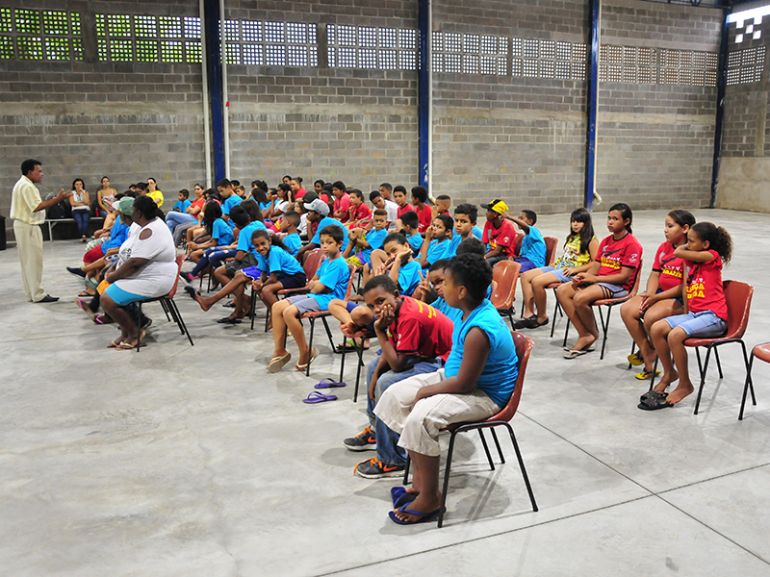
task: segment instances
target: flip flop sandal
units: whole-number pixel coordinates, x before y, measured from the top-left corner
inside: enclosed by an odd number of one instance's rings
[[[638,408],[642,410],[651,411],[669,408],[674,406],[674,404],[668,402],[665,397],[661,398],[648,398],[643,401],[639,403]]]
[[[314,391],[309,393],[305,399],[301,402],[308,404],[317,404],[327,402],[334,401],[338,399],[338,397],[334,395],[326,395],[317,391]]]
[[[130,350],[135,349],[137,348],[137,344],[132,344],[125,341],[122,341],[122,342],[118,344],[116,348],[120,350]]]
[[[310,355],[308,363],[300,364],[295,364],[295,369],[300,372],[306,371],[308,366],[318,357],[319,353],[318,349],[314,348],[310,351]]]
[[[632,353],[634,354],[629,354],[627,357],[628,362],[634,367],[644,365],[644,360],[636,353]]]
[[[577,358],[591,352],[591,350],[573,350],[571,349],[564,353],[563,358],[569,360]]]
[[[417,517],[417,519],[413,521],[409,520],[403,520],[396,516],[395,511],[389,511],[388,516],[395,523],[401,525],[411,525],[434,521],[443,511],[443,507],[430,512],[422,512],[406,508],[409,506],[409,502],[398,509],[398,511],[412,516]]]
[[[587,348],[580,351],[586,353],[591,352],[595,352],[595,347],[591,346]],[[564,346],[566,347],[563,347],[563,351],[569,352],[575,350],[568,346]]]
[[[270,373],[274,373],[278,372],[281,368],[289,362],[291,358],[291,354],[287,352],[285,355],[273,357],[270,361],[267,367],[267,371]]]
[[[341,388],[347,386],[345,382],[339,381],[334,381],[333,379],[325,378],[315,385],[314,386],[315,389],[320,389]]]
[[[419,495],[416,493],[408,492],[405,487],[401,486],[391,487],[391,497],[394,508],[398,509],[399,508],[413,501]]]
[[[635,375],[635,379],[642,381],[646,381],[651,379],[653,375],[652,371],[643,370]],[[660,369],[655,371],[654,376],[656,377],[660,376],[661,372]]]
[[[197,300],[196,298],[199,294],[199,293],[194,287],[190,285],[187,285],[183,287],[183,289],[193,300]]]
[[[224,317],[216,321],[219,324],[234,325],[241,324],[243,320],[239,319],[235,319],[228,317]]]
[[[644,402],[650,400],[659,400],[663,399],[663,400],[667,397],[667,393],[653,390],[646,392],[640,396],[640,402]]]

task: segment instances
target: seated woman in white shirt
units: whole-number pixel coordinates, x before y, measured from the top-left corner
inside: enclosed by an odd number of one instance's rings
[[[168,294],[175,282],[178,272],[176,261],[176,252],[171,232],[160,217],[161,212],[151,197],[145,196],[136,199],[134,203],[133,221],[142,228],[132,236],[121,246],[121,250],[128,258],[115,270],[105,275],[105,280],[111,283],[100,299],[103,310],[120,326],[121,334],[110,346],[122,349],[135,349],[145,333],[137,326],[135,318],[124,308],[131,303],[159,297]]]

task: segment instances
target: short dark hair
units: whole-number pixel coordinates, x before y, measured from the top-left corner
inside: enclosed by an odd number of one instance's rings
[[[401,192],[405,194],[405,196],[407,192],[406,188],[402,185],[397,185],[393,188],[393,192]]]
[[[317,184],[321,186],[322,188],[325,184],[325,181],[321,179],[318,179],[314,181],[314,185]]]
[[[454,226],[454,219],[447,214],[440,214],[435,217],[434,221],[435,220],[441,220],[444,225],[445,229],[449,232],[451,232]]]
[[[139,211],[147,220],[152,220],[160,215],[160,210],[154,200],[147,196],[140,196],[134,200],[134,209]]]
[[[216,183],[216,188],[227,188],[233,186],[233,183],[229,180],[225,178],[220,180]]]
[[[456,251],[456,255],[458,256],[462,254],[477,254],[483,256],[486,252],[485,246],[483,242],[472,236],[470,236],[458,244]]]
[[[429,272],[432,272],[438,270],[442,270],[448,267],[452,259],[439,259],[430,265]]]
[[[382,195],[378,190],[374,190],[370,192],[369,197],[370,202],[374,202],[376,198],[378,198],[382,196]]]
[[[401,220],[403,224],[409,226],[413,228],[418,228],[419,224],[419,219],[415,211],[410,210],[406,212],[401,216]]]
[[[531,221],[533,225],[537,222],[537,215],[535,211],[528,209],[522,209],[521,212],[523,214]]]
[[[26,176],[30,172],[34,170],[36,166],[42,166],[42,162],[38,160],[32,159],[27,159],[22,162],[21,167],[21,171],[22,175]]]
[[[364,201],[364,197],[362,191],[358,189],[351,189],[347,192],[351,195],[355,196],[361,200],[362,202]]]
[[[238,187],[241,185],[240,181],[236,179],[233,179],[232,178],[231,183],[234,187]]]
[[[386,182],[384,182],[380,184],[380,187],[390,191],[392,192],[393,191],[393,187],[390,183]]]
[[[451,201],[451,197],[450,196],[445,194],[441,194],[436,197],[436,200],[446,200]]]
[[[420,186],[416,186],[411,189],[411,193],[412,197],[416,198],[419,202],[426,203],[428,199],[428,192],[424,187]]]
[[[190,193],[188,189],[184,189],[184,188],[180,190],[179,189],[179,194],[182,194],[185,199],[189,198]]]
[[[478,215],[478,209],[475,205],[468,203],[461,203],[455,207],[454,212],[455,215],[462,214],[467,215],[469,219],[472,224],[476,224]]]
[[[319,233],[319,238],[324,235],[329,236],[337,243],[341,244],[343,242],[344,238],[343,232],[341,228],[336,225],[330,225],[323,228]]]
[[[373,215],[376,216],[383,216],[387,217],[387,211],[383,209],[377,209],[373,211]]]
[[[263,221],[262,211],[256,201],[252,199],[247,199],[242,201],[239,206],[245,210],[251,222],[256,221]]]
[[[299,214],[293,211],[288,211],[283,214],[283,219],[287,221],[290,224],[294,226],[298,226],[300,222],[301,218]]]
[[[381,287],[387,292],[395,295],[399,295],[399,289],[395,282],[387,275],[380,275],[372,278],[366,283],[363,289],[363,294],[376,288]]]
[[[387,235],[383,242],[383,246],[391,242],[396,242],[401,245],[407,245],[408,243],[407,239],[403,234],[396,232]]]
[[[251,221],[248,213],[246,209],[240,204],[233,207],[230,212],[229,216],[233,223],[240,229],[241,229],[248,225]]]
[[[475,303],[480,303],[484,300],[488,288],[492,281],[492,272],[491,268],[482,255],[472,254],[464,254],[456,257],[450,262],[447,268],[451,273],[454,281],[458,284],[466,288],[471,299]]]
[[[332,184],[332,188],[336,188],[340,190],[345,191],[347,190],[345,185],[344,182],[340,181],[336,181]]]

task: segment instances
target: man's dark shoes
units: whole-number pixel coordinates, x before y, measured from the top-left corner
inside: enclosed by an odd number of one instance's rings
[[[54,297],[50,295],[46,294],[44,297],[37,301],[34,302],[39,303],[52,303],[57,302],[59,301],[59,297]]]

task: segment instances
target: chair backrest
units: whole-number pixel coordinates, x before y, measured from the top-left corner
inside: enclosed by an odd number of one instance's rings
[[[303,267],[308,282],[314,277],[320,265],[324,255],[320,249],[314,249],[304,254]]]
[[[723,282],[723,288],[726,300],[728,312],[726,338],[742,338],[746,330],[749,321],[751,304],[754,288],[750,285],[739,281],[731,280],[727,280]]]
[[[349,301],[353,293],[353,289],[355,274],[357,269],[354,265],[348,264],[349,272],[349,278],[345,296],[344,299],[345,301]]]
[[[557,237],[549,236],[545,236],[544,240],[546,248],[546,266],[551,266],[555,263],[556,255],[557,247],[558,249],[559,240]]]
[[[182,265],[185,262],[186,256],[185,254],[181,254],[176,256],[177,269],[177,274],[173,285],[171,289],[167,295],[167,298],[173,299],[177,290],[178,284],[180,278]]]
[[[519,332],[511,331],[518,358],[518,374],[513,393],[507,404],[496,414],[486,419],[489,421],[509,421],[515,414],[519,405],[523,388],[525,375],[529,359],[535,342],[529,337]]]
[[[518,231],[516,235],[516,238],[514,246],[515,248],[515,255],[518,256],[520,255],[522,243],[525,236],[523,232],[519,231]]]
[[[515,299],[515,293],[521,265],[513,260],[502,260],[495,264],[493,268],[493,291],[490,300],[495,307],[500,310],[507,310],[511,308]]]

